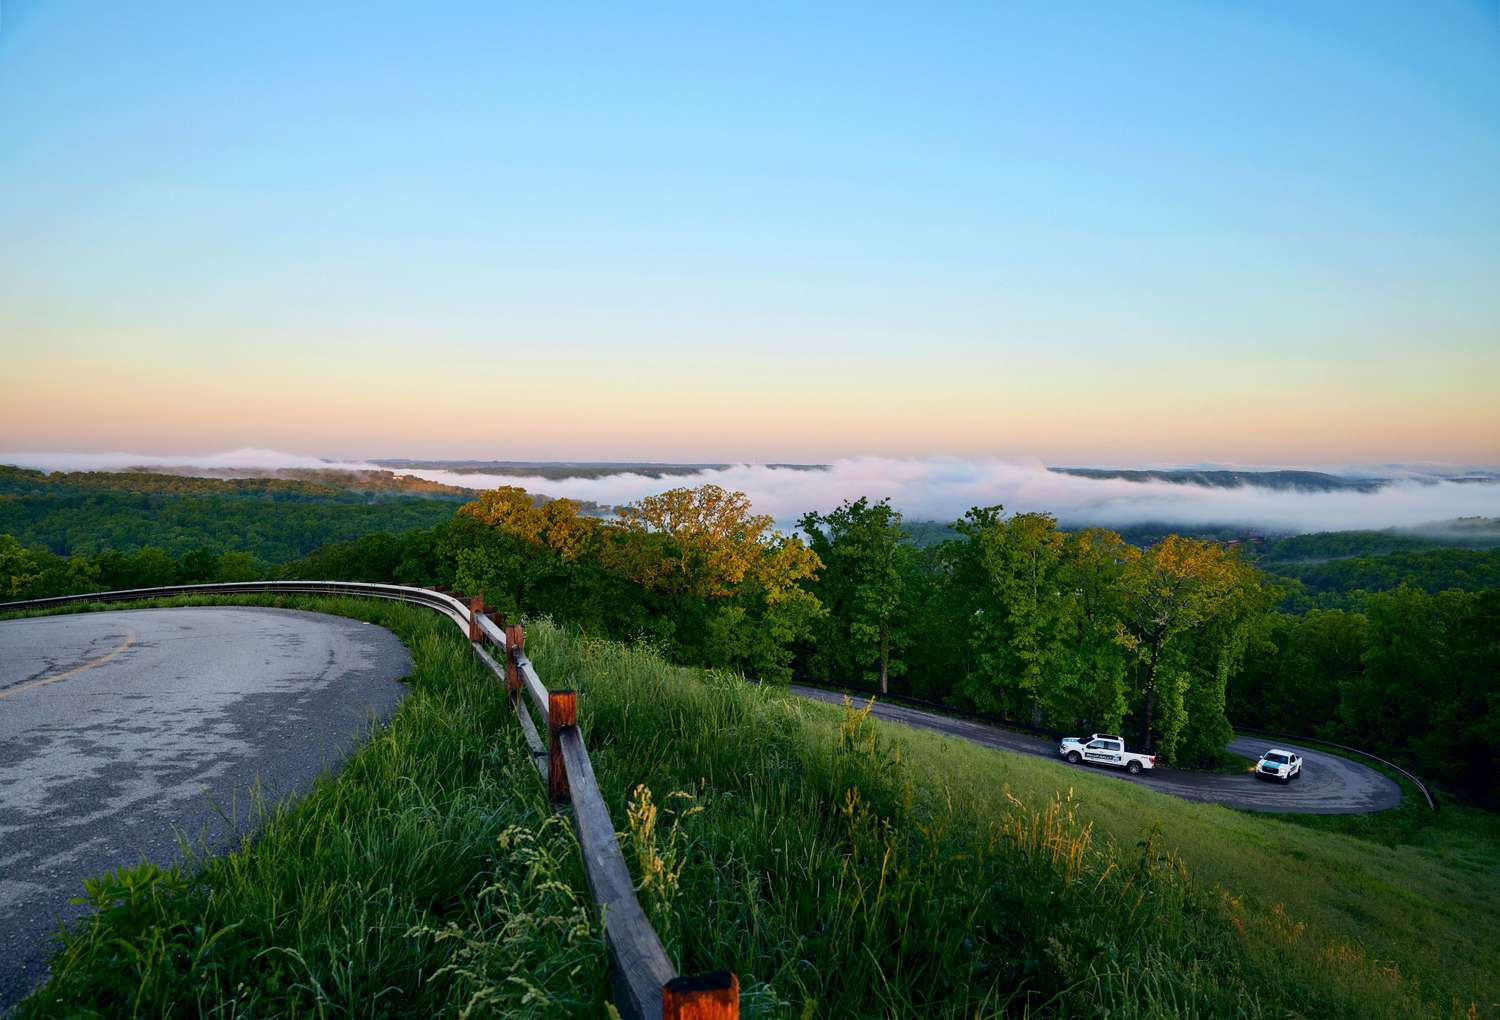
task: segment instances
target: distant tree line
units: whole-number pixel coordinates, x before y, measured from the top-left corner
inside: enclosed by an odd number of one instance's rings
[[[0,601],[36,598],[109,590],[263,579],[273,575],[276,569],[259,558],[244,552],[216,552],[200,548],[176,557],[155,546],[128,552],[109,551],[96,556],[60,556],[42,548],[24,546],[15,536],[0,534]]]
[[[12,534],[28,547],[39,546],[59,556],[131,553],[152,547],[174,558],[197,551],[248,553],[267,563],[281,563],[304,556],[328,543],[349,540],[374,532],[396,532],[431,526],[451,517],[460,501],[448,496],[433,497],[354,491],[306,481],[196,478],[144,472],[127,473],[89,472],[51,474],[0,465],[0,534]]]
[[[1500,549],[1483,550],[1446,548],[1395,552],[1381,555],[1353,556],[1309,562],[1269,563],[1264,565],[1286,592],[1284,608],[1298,611],[1316,608],[1359,609],[1370,593],[1390,591],[1405,585],[1433,594],[1447,590],[1480,591],[1500,588]]]
[[[1428,591],[1401,584],[1384,593],[1349,593],[1346,608],[1286,612],[1283,585],[1225,542],[1171,535],[1144,549],[1105,529],[1063,531],[1049,514],[1005,514],[1000,506],[979,507],[916,543],[889,502],[860,499],[802,517],[798,535],[783,535],[740,494],[704,485],[644,498],[603,520],[568,499],[539,503],[518,487],[491,490],[429,527],[365,534],[281,564],[223,545],[174,555],[162,546],[68,558],[11,538],[0,538],[0,592],[5,598],[270,576],[387,581],[457,588],[512,616],[546,615],[625,640],[648,642],[681,662],[733,669],[771,681],[803,677],[913,695],[1034,725],[1080,732],[1118,731],[1177,764],[1210,764],[1232,734],[1231,722],[1326,737],[1397,755],[1434,778],[1492,804],[1497,794],[1494,733],[1500,724],[1498,591]],[[296,527],[297,513],[264,521],[273,549],[277,519]],[[321,508],[335,517],[356,507]]]

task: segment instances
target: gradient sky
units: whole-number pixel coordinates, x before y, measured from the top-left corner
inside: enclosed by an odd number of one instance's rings
[[[326,456],[812,460],[857,453],[1030,455],[1072,463],[1237,461],[1309,464],[1418,460],[1500,464],[1500,18],[1494,1],[858,5],[245,4],[3,0],[0,53],[0,450],[101,450],[191,454],[251,445]]]

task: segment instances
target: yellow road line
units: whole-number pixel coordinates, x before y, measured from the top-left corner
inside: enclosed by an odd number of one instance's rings
[[[88,670],[102,665],[113,659],[128,649],[136,641],[136,632],[128,629],[124,641],[114,649],[69,670],[35,680],[20,686],[0,691],[0,700],[66,679]]]

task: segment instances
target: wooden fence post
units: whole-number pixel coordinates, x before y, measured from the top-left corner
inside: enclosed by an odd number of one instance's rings
[[[484,636],[479,624],[479,618],[485,614],[483,594],[481,593],[470,598],[469,603],[470,618],[469,625],[469,638],[471,642],[482,642]]]
[[[549,692],[548,708],[549,750],[548,759],[548,794],[553,802],[567,802],[570,796],[567,774],[559,740],[559,731],[565,726],[576,725],[576,698],[574,690],[559,690]]]
[[[524,631],[520,624],[505,626],[505,633],[507,646],[506,663],[506,675],[507,687],[513,701],[521,695],[521,679],[518,661],[524,647]]]
[[[739,993],[737,975],[729,971],[718,971],[709,974],[674,978],[663,987],[663,1020],[739,1020]]]

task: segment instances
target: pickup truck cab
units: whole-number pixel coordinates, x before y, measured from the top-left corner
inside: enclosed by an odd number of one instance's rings
[[[1290,751],[1273,748],[1264,753],[1256,764],[1255,773],[1257,778],[1271,778],[1286,783],[1301,774],[1302,762],[1300,755]]]
[[[1128,751],[1122,737],[1097,733],[1088,738],[1066,737],[1059,742],[1058,754],[1070,763],[1088,762],[1123,768],[1133,776],[1156,766],[1156,756]]]

